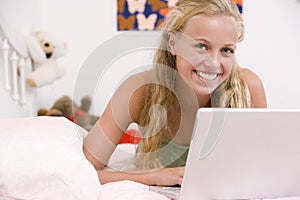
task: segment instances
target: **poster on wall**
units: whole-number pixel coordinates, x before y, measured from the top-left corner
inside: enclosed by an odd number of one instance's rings
[[[118,5],[117,12],[117,26],[119,31],[133,30],[142,31],[148,30],[149,31],[156,30],[162,23],[166,15],[174,6],[177,0],[117,0]],[[242,13],[243,9],[243,5],[242,0],[231,0],[236,3],[241,13]]]

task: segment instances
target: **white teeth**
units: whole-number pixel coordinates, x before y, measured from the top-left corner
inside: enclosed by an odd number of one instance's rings
[[[218,76],[218,74],[217,73],[211,74],[204,73],[200,71],[197,71],[197,74],[202,78],[205,80],[211,81],[217,78]]]

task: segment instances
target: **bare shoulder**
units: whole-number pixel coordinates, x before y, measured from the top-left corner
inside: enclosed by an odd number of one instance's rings
[[[129,77],[124,81],[123,81],[118,89],[117,88],[116,95],[122,95],[122,97],[126,97],[125,96],[132,98],[133,97],[132,95],[137,96],[135,95],[139,95],[145,90],[144,88],[146,87],[143,87],[147,84],[150,71],[145,71],[135,74],[134,74]]]
[[[244,79],[247,83],[249,87],[253,86],[257,84],[262,84],[262,82],[259,76],[254,72],[249,69],[245,68],[239,68],[239,70]]]
[[[118,105],[122,105],[129,108],[129,113],[134,122],[138,119],[138,116],[142,109],[144,104],[144,99],[146,95],[146,88],[145,86],[147,85],[150,72],[146,71],[132,75],[123,82],[117,90],[113,98],[115,103],[116,101]]]
[[[254,107],[267,107],[266,97],[264,88],[263,83],[259,76],[254,72],[249,69],[245,68],[239,68],[239,70],[242,76],[246,82],[249,88],[251,96],[251,106]]]

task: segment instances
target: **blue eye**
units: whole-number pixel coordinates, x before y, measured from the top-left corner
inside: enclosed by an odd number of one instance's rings
[[[220,51],[225,53],[228,54],[234,54],[234,50],[230,48],[224,48]]]
[[[201,50],[208,50],[208,49],[207,45],[206,45],[202,43],[198,43],[200,44],[196,44],[196,47]]]

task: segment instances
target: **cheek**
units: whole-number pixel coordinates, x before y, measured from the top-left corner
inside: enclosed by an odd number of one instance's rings
[[[192,45],[187,42],[188,43],[184,43],[180,42],[176,47],[176,56],[179,61],[179,59],[183,60],[182,62],[178,62],[178,64],[182,64],[186,66],[188,65],[191,66],[196,66],[205,58],[200,58],[204,56],[199,55],[199,53],[195,51],[195,50],[192,46]]]
[[[190,51],[188,52],[182,53],[182,55],[176,57],[176,62],[178,70],[181,68],[187,70],[193,70],[195,66],[196,67],[200,65],[207,59],[207,56],[203,55],[200,54],[193,51],[194,52]]]
[[[222,64],[223,68],[223,73],[226,79],[228,77],[232,69],[234,62],[234,58],[230,59],[225,60]]]
[[[176,58],[176,66],[178,73],[182,74],[182,75],[186,73],[187,71],[188,68],[189,70],[189,65],[182,57],[178,56]]]

